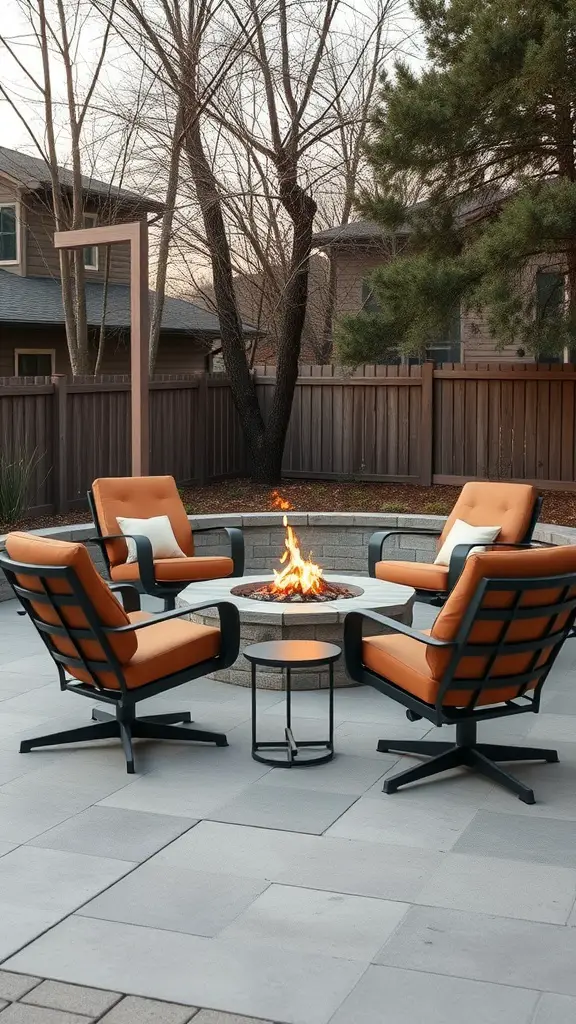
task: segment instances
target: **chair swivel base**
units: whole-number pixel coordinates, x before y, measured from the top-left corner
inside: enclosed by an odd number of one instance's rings
[[[25,740],[20,743],[20,753],[26,753],[37,747],[60,745],[112,738],[121,739],[126,759],[127,772],[133,775],[135,771],[132,738],[139,738],[201,742],[211,742],[221,747],[228,746],[226,735],[202,730],[177,727],[176,723],[188,723],[192,721],[188,711],[145,716],[140,718],[132,717],[122,720],[114,715],[97,708],[93,708],[92,717],[94,724],[87,726]]]
[[[500,784],[515,794],[526,804],[536,803],[533,790],[499,766],[496,762],[540,760],[553,763],[559,760],[556,750],[478,743],[449,743],[421,741],[379,740],[377,748],[378,752],[394,752],[431,757],[424,763],[404,771],[384,781],[383,792],[390,794],[396,792],[401,786],[428,778],[445,771],[459,767],[466,767],[477,771],[492,781]]]

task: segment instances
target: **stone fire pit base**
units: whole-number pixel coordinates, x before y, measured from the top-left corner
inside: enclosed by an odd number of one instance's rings
[[[305,604],[260,602],[231,594],[231,590],[244,583],[271,580],[272,574],[194,583],[181,592],[177,600],[178,608],[210,601],[230,600],[238,607],[241,623],[241,651],[252,643],[284,639],[316,639],[342,646],[342,634],[345,615],[354,609],[367,608],[411,625],[415,591],[409,588],[365,577],[326,574],[327,579],[361,590],[358,596],[325,603]],[[237,685],[250,686],[250,665],[241,654],[232,668],[211,674],[211,678]],[[316,689],[328,686],[328,674],[324,671],[293,670],[292,677],[292,689]],[[285,689],[285,679],[281,669],[258,670],[257,679],[259,688],[281,690]],[[219,624],[216,609],[209,608],[199,613],[192,613],[187,617],[192,621],[213,626]],[[353,685],[346,674],[343,657],[335,665],[335,685],[341,687]],[[374,623],[374,630],[367,625],[365,635],[387,632]]]

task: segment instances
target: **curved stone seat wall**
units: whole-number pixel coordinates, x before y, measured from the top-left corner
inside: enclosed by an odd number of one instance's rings
[[[376,529],[399,526],[408,528],[437,526],[442,527],[445,516],[392,515],[375,513],[310,513],[290,512],[289,523],[295,527],[305,556],[309,554],[326,570],[361,575],[367,575],[367,552],[369,538]],[[246,574],[259,573],[279,567],[279,558],[284,549],[283,512],[204,515],[189,517],[196,526],[237,526],[243,528],[246,544]],[[435,554],[435,538],[405,536],[392,538],[387,542],[386,557],[391,559],[432,561]],[[30,531],[36,534],[59,539],[86,541],[95,535],[93,523]],[[576,529],[540,523],[536,530],[534,538],[558,544],[576,544]],[[198,535],[196,540],[197,552],[201,554],[222,554],[227,552],[227,539],[224,531]],[[13,593],[0,573],[0,601],[10,599]],[[89,549],[98,567],[103,568],[98,549],[93,544]],[[0,536],[0,548],[4,547],[4,538]]]

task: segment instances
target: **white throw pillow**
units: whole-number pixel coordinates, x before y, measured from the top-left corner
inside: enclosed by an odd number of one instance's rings
[[[477,543],[480,545],[489,543],[494,541],[500,532],[501,526],[475,527],[457,518],[435,559],[435,564],[448,566],[453,550],[457,545]],[[485,547],[479,546],[472,549],[469,554],[485,551]]]
[[[123,534],[129,534],[146,536],[150,540],[154,559],[186,557],[184,553],[180,548],[176,539],[168,515],[163,515],[144,519],[120,517],[117,521]],[[127,564],[137,562],[137,553],[135,541],[127,537],[126,541],[128,550]]]

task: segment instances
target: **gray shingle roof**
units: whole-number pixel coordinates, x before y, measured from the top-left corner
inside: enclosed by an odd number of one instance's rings
[[[336,243],[344,244],[348,243],[355,244],[383,241],[391,238],[391,232],[376,222],[369,220],[363,220],[340,225],[315,233],[313,237],[313,245],[318,246],[328,245]],[[504,201],[511,196],[512,192],[493,187],[487,186],[483,194],[471,196],[460,201],[458,205],[457,215],[461,223],[476,219],[480,214],[484,214],[497,207]],[[412,228],[407,224],[403,224],[395,232],[396,236],[409,235]],[[423,200],[407,208],[407,212],[412,212],[425,206],[427,201]]]
[[[0,323],[41,324],[52,325],[64,323],[61,287],[59,279],[44,277],[22,277],[0,269]],[[162,321],[162,330],[216,337],[220,335],[219,321],[215,315],[193,303],[182,299],[166,297]],[[107,326],[121,328],[130,326],[130,286],[115,284],[108,284]],[[89,282],[86,286],[88,325],[99,326],[101,317],[103,285]],[[245,327],[246,333],[252,333],[250,327]]]
[[[33,190],[46,186],[51,187],[51,179],[48,165],[43,159],[0,146],[0,172],[10,176],[24,187]],[[84,175],[82,181],[84,189],[91,195],[121,200],[127,204],[137,206],[148,211],[160,211],[164,208],[162,204],[132,191],[115,186],[90,176]],[[72,172],[67,168],[59,167],[59,181],[64,188],[72,188]]]

